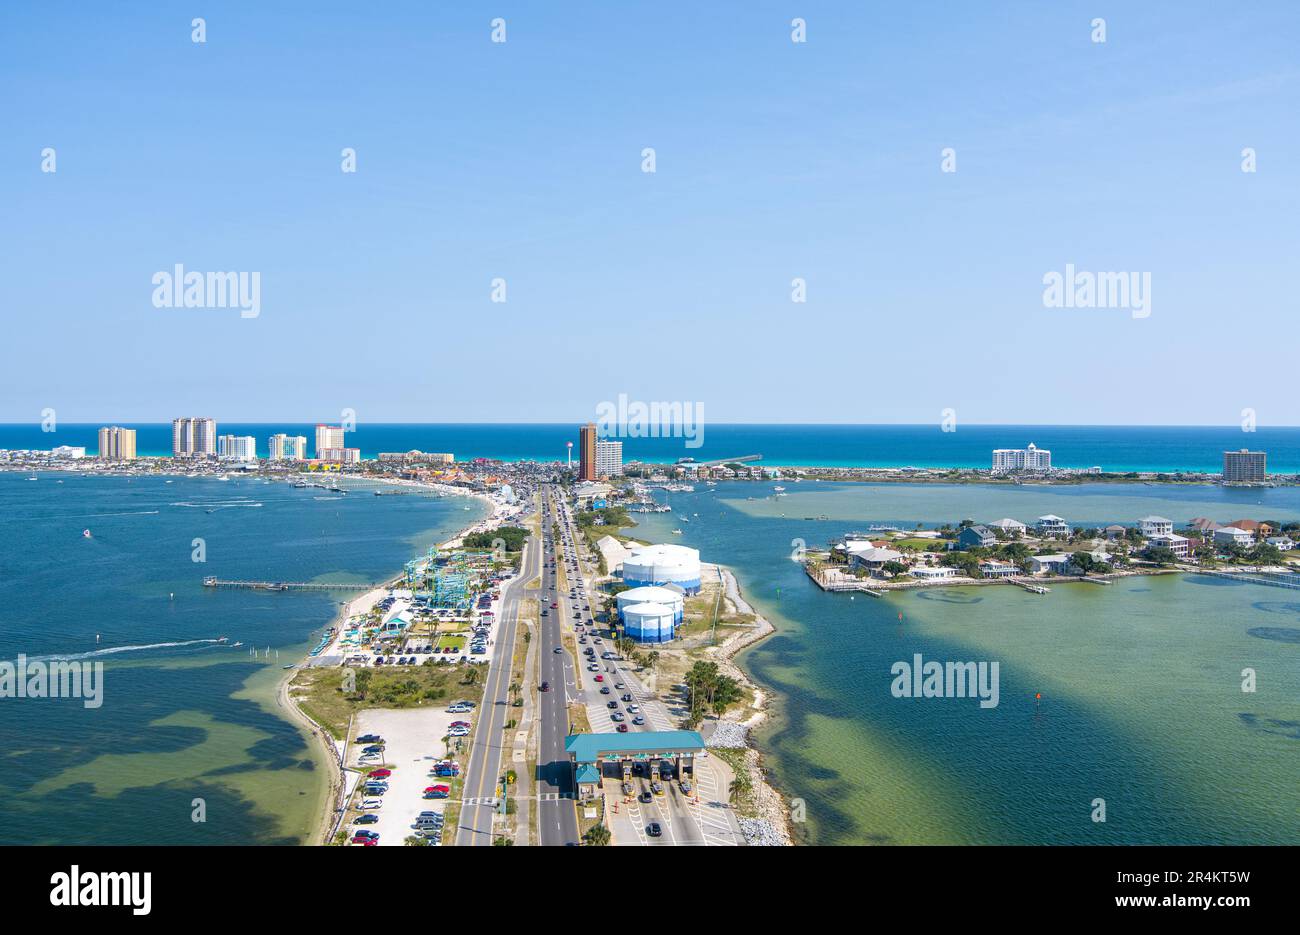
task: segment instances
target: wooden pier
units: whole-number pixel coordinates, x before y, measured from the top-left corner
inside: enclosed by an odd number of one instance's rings
[[[1018,577],[1012,577],[1003,579],[1021,587],[1026,590],[1036,594],[1046,594],[1050,593],[1050,589],[1026,579]]]
[[[1268,575],[1258,572],[1242,572],[1213,569],[1200,569],[1193,573],[1217,577],[1254,584],[1300,590],[1300,576],[1295,576],[1294,580],[1289,580],[1279,575]]]
[[[365,583],[328,583],[306,582],[284,582],[233,580],[220,579],[214,576],[208,576],[203,579],[203,586],[214,588],[222,587],[274,591],[303,590],[343,590],[366,591],[389,586],[393,582]]]

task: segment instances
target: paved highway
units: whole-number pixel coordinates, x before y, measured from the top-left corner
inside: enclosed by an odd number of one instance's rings
[[[541,605],[545,615],[540,616],[539,677],[539,686],[544,683],[549,690],[539,693],[538,752],[538,819],[539,841],[544,846],[574,846],[580,844],[571,769],[564,744],[569,732],[568,699],[578,698],[572,657],[563,647],[561,622],[563,610],[549,607],[555,599],[558,569],[551,567],[558,543],[551,542],[543,551]],[[544,542],[550,539],[552,524],[556,521],[559,496],[548,487],[543,489],[542,533]]]
[[[541,544],[531,537],[526,541],[520,574],[504,587],[500,621],[480,707],[464,783],[456,842],[458,846],[491,846],[496,787],[501,771],[502,752],[506,745],[505,724],[510,715],[509,696],[510,675],[518,620],[519,601],[528,584],[539,574]]]

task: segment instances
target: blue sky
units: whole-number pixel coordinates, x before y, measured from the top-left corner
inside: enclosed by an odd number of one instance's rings
[[[1300,3],[833,3],[792,2],[393,4],[222,4],[5,4],[0,9],[0,421],[36,421],[48,406],[64,421],[157,421],[198,412],[226,421],[316,420],[349,408],[371,421],[583,421],[613,398],[698,401],[713,422],[937,422],[948,407],[965,423],[1235,424],[1248,406],[1263,424],[1300,424],[1294,378],[1300,219]],[[261,272],[261,316],[244,320],[232,309],[155,309],[151,276],[180,262],[189,270]],[[1070,263],[1080,270],[1151,272],[1151,317],[1136,320],[1124,309],[1045,309],[1041,277]],[[207,43],[190,42],[191,17],[206,17]],[[790,19],[807,19],[808,42],[790,42]],[[490,19],[506,18],[508,42],[490,42]],[[342,148],[356,148],[358,172],[340,172]],[[808,302],[790,302],[792,278],[807,280]],[[492,278],[506,279],[508,302],[490,302]],[[43,148],[57,149],[57,173],[40,172]],[[1106,18],[1107,43],[1090,41],[1092,18]],[[1242,148],[1257,150],[1258,172],[1240,171]],[[942,148],[957,150],[957,172],[940,172]],[[641,172],[642,148],[655,147],[657,172]]]

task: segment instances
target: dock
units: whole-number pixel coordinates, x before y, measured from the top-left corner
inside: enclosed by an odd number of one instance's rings
[[[1025,578],[1013,577],[1004,579],[1026,590],[1036,594],[1046,594],[1050,593],[1050,589],[1044,586],[1035,583]]]
[[[392,582],[362,583],[279,582],[266,581],[232,580],[220,579],[214,576],[208,576],[203,579],[204,587],[218,588],[222,587],[274,591],[303,590],[314,590],[319,591],[332,590],[366,591],[389,586]]]
[[[1289,580],[1280,575],[1269,575],[1259,572],[1241,572],[1213,569],[1201,569],[1192,573],[1239,581],[1254,584],[1300,590],[1300,576],[1294,576],[1294,580]]]

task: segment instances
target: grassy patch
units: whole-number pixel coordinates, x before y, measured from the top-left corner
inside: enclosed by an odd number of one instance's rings
[[[479,701],[482,693],[481,677],[470,686],[462,683],[471,663],[359,669],[333,668],[308,668],[297,672],[290,686],[290,694],[306,714],[329,731],[335,739],[343,739],[350,717],[362,710],[379,708],[398,709],[445,705],[455,699]],[[355,692],[343,692],[343,679],[348,675],[355,679]]]

